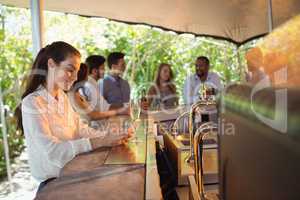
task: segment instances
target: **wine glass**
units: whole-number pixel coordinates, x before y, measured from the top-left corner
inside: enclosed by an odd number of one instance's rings
[[[131,125],[132,130],[133,128],[134,134],[134,135],[132,139],[129,140],[132,142],[138,142],[138,136],[137,138],[136,134],[138,127],[139,123],[140,113],[141,112],[139,104],[137,103],[133,100],[131,100],[130,105],[130,109]]]
[[[133,100],[131,100],[130,103],[130,112],[131,120],[133,121],[137,121],[135,120],[139,119],[140,115],[140,108],[138,104]]]

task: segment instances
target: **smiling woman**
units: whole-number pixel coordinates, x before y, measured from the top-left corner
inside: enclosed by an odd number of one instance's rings
[[[47,63],[49,67],[48,70],[48,74],[46,82],[48,88],[47,88],[54,97],[57,97],[57,92],[59,88],[60,88],[65,91],[69,90],[73,83],[77,78],[77,73],[79,69],[80,63],[80,56],[74,55],[67,55],[66,59],[57,64],[58,62],[54,61],[54,59],[50,58],[48,59],[48,63]]]
[[[80,53],[72,46],[64,42],[55,42],[40,50],[34,62],[29,79],[27,87],[22,97],[22,102],[17,111],[16,116],[18,120],[19,128],[23,130],[28,148],[29,160],[32,176],[41,182],[38,192],[50,181],[57,178],[63,166],[78,154],[90,151],[96,148],[121,144],[129,136],[126,134],[120,134],[112,136],[102,131],[98,131],[89,127],[81,122],[78,115],[72,108],[68,98],[64,91],[68,91],[76,79],[80,63]]]

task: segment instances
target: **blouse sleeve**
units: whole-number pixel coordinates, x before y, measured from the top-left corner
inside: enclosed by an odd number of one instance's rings
[[[107,132],[105,129],[105,127],[99,127],[99,129],[95,129],[91,127],[89,127],[89,125],[81,120],[80,115],[76,112],[74,110],[71,105],[70,107],[69,105],[69,109],[73,118],[74,118],[76,126],[76,135],[80,138],[89,138],[102,137],[106,136]]]

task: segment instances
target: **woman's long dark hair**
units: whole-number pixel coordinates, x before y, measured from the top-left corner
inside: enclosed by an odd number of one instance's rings
[[[85,63],[81,63],[80,66],[80,68],[77,74],[77,79],[73,84],[74,87],[76,84],[81,82],[87,79],[89,73],[89,69],[87,65]]]
[[[169,69],[170,73],[170,77],[168,81],[169,82],[168,86],[173,93],[176,93],[176,87],[173,83],[173,81],[172,83],[174,77],[173,72],[171,68],[171,65],[170,65],[166,63],[161,63],[158,68],[158,69],[155,79],[156,86],[159,87],[161,86],[160,77],[161,72],[163,68],[163,67],[167,66]]]
[[[48,72],[48,60],[51,58],[54,62],[58,64],[63,61],[67,59],[68,56],[81,56],[79,51],[68,43],[61,41],[57,41],[41,49],[34,60],[30,74],[26,82],[26,87],[25,91],[22,96],[21,99],[23,99],[28,95],[35,91],[41,85],[45,85]],[[17,120],[17,129],[21,130],[23,133],[22,115],[21,106],[21,102],[16,109],[15,112],[15,116]]]

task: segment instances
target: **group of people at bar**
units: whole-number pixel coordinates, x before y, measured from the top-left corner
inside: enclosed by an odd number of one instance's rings
[[[91,121],[100,120],[104,118],[121,114],[128,114],[128,104],[130,100],[130,86],[128,82],[122,78],[122,76],[126,68],[126,64],[124,58],[124,54],[120,52],[115,52],[108,54],[107,63],[109,69],[109,73],[105,74],[105,65],[106,59],[100,55],[92,55],[87,58],[85,62],[81,64],[79,72],[71,90],[71,99],[76,100],[72,103],[76,111],[86,113],[86,115],[82,117],[87,118]],[[142,107],[145,109],[158,109],[162,108],[166,109],[176,107],[179,103],[176,86],[174,82],[174,75],[170,64],[165,63],[161,63],[158,68],[155,78],[148,90],[147,96],[143,97],[146,101]],[[185,82],[183,90],[183,95],[185,104],[192,104],[198,100],[201,83],[205,83],[220,91],[222,87],[218,74],[209,71],[210,62],[208,58],[204,56],[200,56],[196,59],[195,68],[196,73],[188,76]]]
[[[112,116],[121,115],[128,115],[130,111],[130,84],[121,77],[126,69],[125,56],[122,52],[111,52],[106,59],[100,55],[92,55],[86,58],[84,63],[81,63],[81,55],[79,51],[68,43],[59,41],[46,46],[40,50],[34,61],[21,102],[15,113],[19,129],[24,133],[28,150],[31,173],[37,180],[41,182],[38,191],[41,191],[46,184],[58,177],[61,170],[65,164],[81,153],[91,151],[100,147],[111,147],[126,143],[133,133],[130,129],[126,130],[98,129],[100,121]],[[174,75],[170,64],[163,63],[159,65],[155,79],[146,96],[146,102],[142,107],[146,109],[155,109],[161,107],[170,108],[178,105],[178,98],[176,86],[173,81]],[[195,66],[196,73],[187,77],[183,89],[184,100],[185,104],[190,104],[197,100],[199,85],[204,82],[212,85],[216,90],[220,90],[222,86],[218,74],[209,71],[209,59],[203,55],[196,59]],[[105,74],[105,62],[109,68],[109,72]]]

